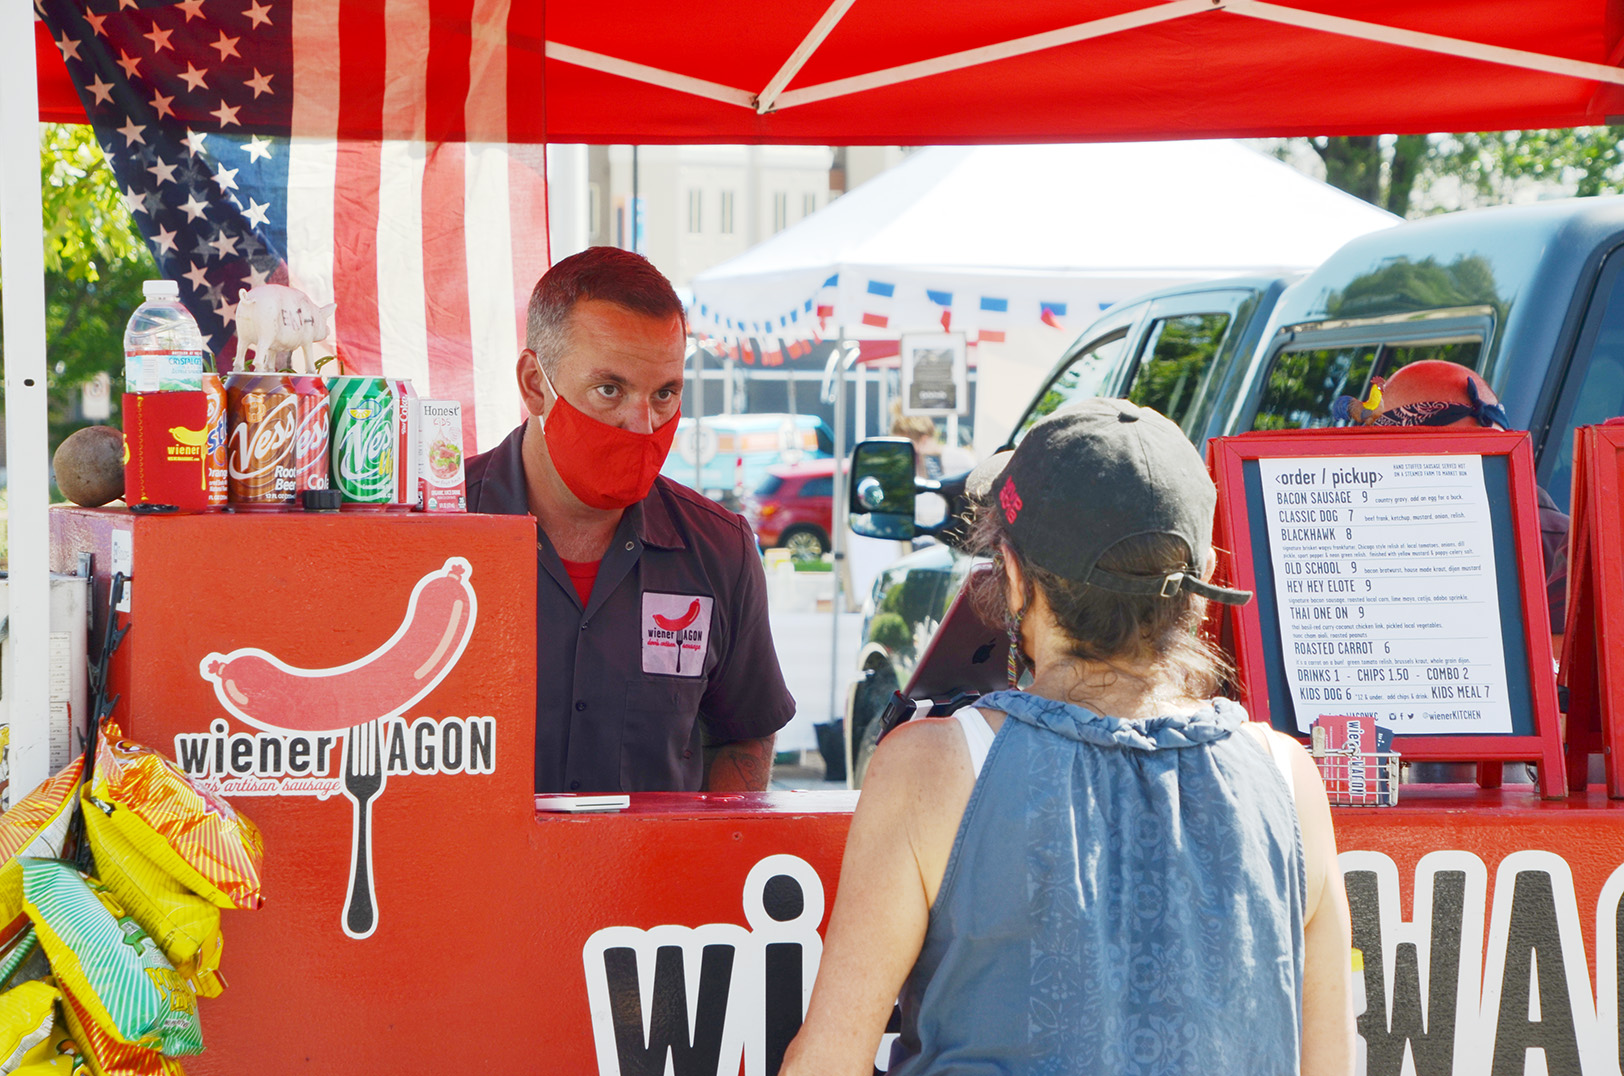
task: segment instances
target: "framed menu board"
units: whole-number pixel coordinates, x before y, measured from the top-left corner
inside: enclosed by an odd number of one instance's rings
[[[1530,442],[1524,432],[1360,429],[1252,433],[1211,441],[1208,455],[1219,495],[1215,545],[1230,558],[1226,579],[1257,594],[1253,602],[1227,611],[1242,693],[1253,718],[1302,737],[1320,716],[1368,715],[1393,734],[1393,748],[1410,760],[1479,761],[1492,773],[1501,761],[1537,761],[1541,794],[1561,797],[1565,782]]]
[[[1600,752],[1605,760],[1605,781],[1610,798],[1624,798],[1624,765],[1619,764],[1624,747],[1624,647],[1602,645],[1602,639],[1624,636],[1624,420],[1615,419],[1598,426],[1581,427],[1576,431],[1569,561],[1569,597],[1562,663],[1562,682],[1569,688],[1567,735],[1569,747],[1568,783],[1571,789],[1587,786],[1589,755]]]

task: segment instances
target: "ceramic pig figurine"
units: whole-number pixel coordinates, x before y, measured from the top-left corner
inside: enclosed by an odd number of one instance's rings
[[[329,321],[337,304],[318,306],[303,292],[286,286],[266,284],[245,291],[239,298],[235,315],[238,344],[239,369],[248,372],[275,372],[277,353],[300,351],[304,362],[295,364],[295,372],[307,373],[314,372],[315,345],[326,338],[329,332]],[[250,349],[253,353],[253,363],[246,362]]]

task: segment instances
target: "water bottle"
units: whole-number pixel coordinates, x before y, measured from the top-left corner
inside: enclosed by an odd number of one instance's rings
[[[138,393],[161,391],[201,390],[206,351],[202,335],[194,319],[179,299],[178,283],[170,280],[153,280],[143,282],[144,301],[131,315],[124,335],[126,391]]]

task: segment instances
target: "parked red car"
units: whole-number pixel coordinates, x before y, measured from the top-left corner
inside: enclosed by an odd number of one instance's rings
[[[744,513],[755,531],[762,547],[787,547],[796,559],[816,559],[832,548],[830,538],[833,510],[832,482],[835,461],[825,458],[797,464],[770,467],[765,478],[752,495],[745,499]]]

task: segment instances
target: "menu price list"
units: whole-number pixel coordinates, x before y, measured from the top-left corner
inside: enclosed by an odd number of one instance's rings
[[[1290,458],[1259,461],[1286,676],[1301,733],[1322,716],[1367,716],[1399,735],[1511,733],[1512,717],[1507,688],[1490,509],[1480,456]]]

